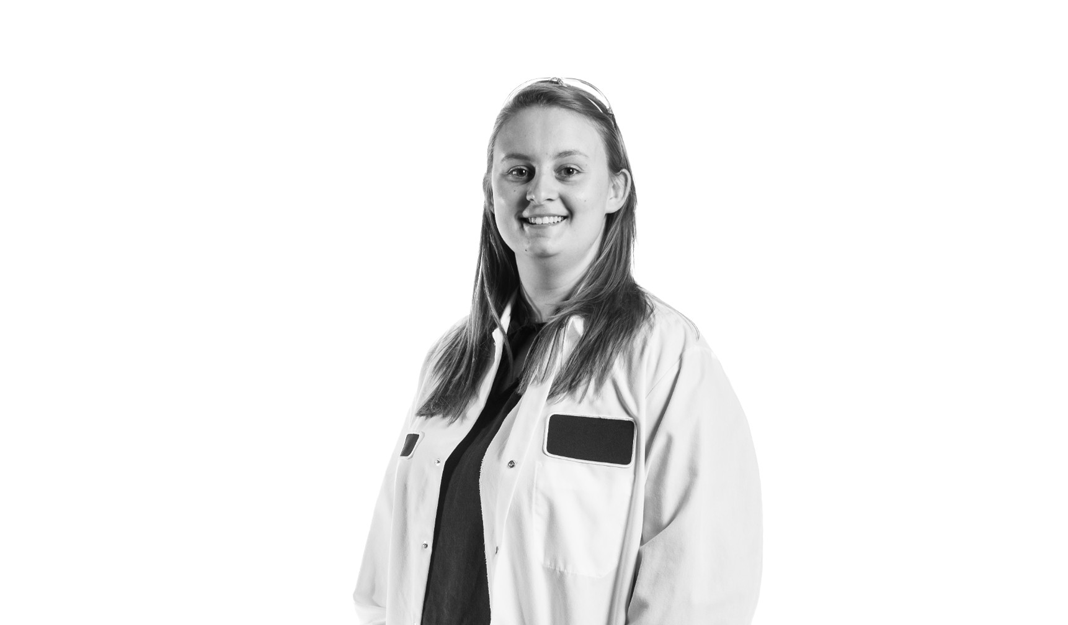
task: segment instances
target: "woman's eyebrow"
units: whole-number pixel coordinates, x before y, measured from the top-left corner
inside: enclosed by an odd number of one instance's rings
[[[589,158],[586,154],[579,150],[572,149],[562,151],[556,154],[554,158],[558,159],[561,158],[565,158],[575,156],[579,156]],[[513,153],[507,153],[500,160],[504,161],[512,159],[517,160],[534,160],[525,154]]]
[[[524,154],[515,153],[507,153],[500,159],[502,162],[508,160],[521,160],[528,161],[532,159]]]

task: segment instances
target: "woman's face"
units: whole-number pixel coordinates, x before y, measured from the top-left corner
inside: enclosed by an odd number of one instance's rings
[[[629,172],[610,173],[602,139],[594,124],[582,115],[562,108],[539,106],[524,109],[502,127],[494,143],[491,179],[495,220],[504,241],[514,252],[520,269],[535,268],[565,275],[581,275],[597,255],[604,229],[606,215],[622,208],[629,188]]]

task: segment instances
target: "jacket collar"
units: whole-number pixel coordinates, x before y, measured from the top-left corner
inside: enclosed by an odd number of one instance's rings
[[[518,296],[518,291],[513,292],[500,316],[503,333],[501,327],[494,329],[492,335],[495,345],[499,348],[510,326],[513,308],[513,306]],[[568,319],[567,328],[565,335],[565,345],[568,349],[575,344],[584,332],[584,318],[577,316],[573,316]]]

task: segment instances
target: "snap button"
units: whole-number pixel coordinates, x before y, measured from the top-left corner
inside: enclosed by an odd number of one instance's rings
[[[422,544],[422,548],[424,549],[428,549],[429,545],[428,542],[423,542]]]
[[[510,468],[514,468],[515,466],[515,464],[514,460],[510,460],[507,464],[508,467]]]
[[[436,459],[435,461],[435,465],[441,465],[442,463],[441,459]]]

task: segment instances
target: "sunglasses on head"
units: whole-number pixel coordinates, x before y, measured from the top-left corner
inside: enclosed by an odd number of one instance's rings
[[[611,106],[606,96],[590,82],[576,78],[544,77],[526,81],[514,89],[505,101],[506,105],[520,92],[531,85],[544,82],[573,88],[578,90],[604,114],[613,117]]]

